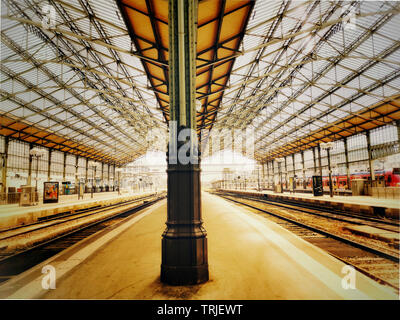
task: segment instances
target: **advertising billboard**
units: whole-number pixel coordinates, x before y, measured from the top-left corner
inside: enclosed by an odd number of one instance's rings
[[[59,199],[59,183],[57,182],[44,182],[43,197],[43,203],[57,203]]]

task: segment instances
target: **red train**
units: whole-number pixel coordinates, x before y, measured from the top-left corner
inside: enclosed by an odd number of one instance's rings
[[[392,169],[375,171],[375,180],[384,181],[384,185],[388,187],[400,187],[400,168],[394,168]],[[334,188],[347,189],[347,175],[332,175],[332,181]],[[350,188],[351,186],[351,179],[363,179],[368,180],[370,176],[370,172],[357,172],[359,173],[354,173],[350,175]],[[323,176],[323,186],[329,188],[329,176]],[[307,188],[312,188],[312,180],[310,177],[307,182]]]
[[[375,180],[382,181],[386,187],[400,187],[400,168],[394,168],[392,169],[375,171]],[[370,176],[369,172],[358,172],[350,175],[350,187],[347,186],[347,175],[332,175],[332,180],[334,189],[351,189],[351,179],[363,179],[367,180]],[[307,177],[305,183],[302,177],[296,177],[296,188],[300,189],[304,188],[304,182],[307,189],[312,189],[312,177]],[[329,188],[329,176],[323,176],[323,184],[325,190]],[[286,188],[285,182],[283,180],[283,187]]]

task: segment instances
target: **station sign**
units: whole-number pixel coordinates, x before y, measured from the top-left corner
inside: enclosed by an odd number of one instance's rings
[[[323,189],[322,176],[314,176],[312,177],[313,187],[313,195],[316,196],[322,196],[323,194]]]

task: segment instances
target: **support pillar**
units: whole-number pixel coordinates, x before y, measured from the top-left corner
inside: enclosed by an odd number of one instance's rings
[[[116,174],[116,165],[114,162],[113,169],[113,191],[115,191],[116,185],[115,172]]]
[[[348,150],[347,137],[345,137],[344,140],[344,145],[345,161],[346,169],[347,185],[347,189],[350,189],[350,174],[349,161]]]
[[[395,124],[397,128],[397,134],[398,142],[400,142],[400,120],[397,120],[395,123]]]
[[[304,151],[301,151],[301,155],[302,167],[303,185],[303,189],[306,189],[306,183],[305,179],[306,181],[305,170],[305,166],[304,155]]]
[[[51,162],[52,150],[53,149],[49,148],[48,153],[48,166],[47,177],[48,181],[51,181]]]
[[[88,164],[89,160],[90,159],[86,158],[85,171],[85,189],[86,189],[88,182]]]
[[[296,179],[295,163],[295,155],[293,152],[292,156],[292,160],[293,176],[293,180],[294,186],[293,191],[294,193],[297,186]]]
[[[289,189],[288,184],[288,178],[287,163],[287,159],[285,155],[284,159],[285,165],[285,188],[288,189]]]
[[[107,180],[108,190],[111,191],[110,180],[110,165],[108,162],[107,167]]]
[[[282,172],[281,163],[282,162],[278,161],[278,175],[279,183],[278,183],[280,186],[280,192],[283,193],[282,175]]]
[[[101,185],[103,189],[104,187],[104,164],[102,161],[101,166]]]
[[[4,151],[2,165],[2,185],[3,189],[2,191],[3,193],[7,193],[7,170],[8,156],[9,138],[7,135],[5,138],[4,147]]]
[[[318,161],[319,175],[322,176],[322,171],[321,156],[321,148],[319,143],[317,147],[318,155]]]
[[[97,173],[96,174],[97,170],[97,164],[94,168],[94,172],[92,167],[92,190],[93,190],[96,191],[97,187],[96,179]],[[93,191],[92,192],[92,198],[93,196]]]
[[[330,159],[330,148],[325,149],[327,150],[328,166],[328,171],[329,183],[330,197],[333,197],[333,188],[332,173]]]
[[[32,180],[32,165],[33,157],[30,153],[29,151],[29,157],[28,172],[27,185],[30,186],[31,186]],[[29,147],[30,150],[34,148],[33,144],[30,144]]]
[[[370,131],[367,131],[366,134],[367,142],[368,160],[369,169],[370,173],[371,181],[374,181],[375,179],[375,174],[373,164],[372,154],[370,138]]]
[[[66,162],[67,154],[68,153],[64,152],[63,163],[63,181],[66,181]]]
[[[292,164],[293,178],[296,174],[295,173],[295,154],[292,154]]]
[[[171,285],[191,285],[208,281],[209,277],[208,268],[207,239],[201,215],[200,170],[200,156],[198,152],[198,139],[196,131],[196,114],[195,91],[197,16],[198,1],[169,0],[169,14],[168,18],[169,36],[169,72],[170,126],[169,130],[170,137],[167,158],[168,167],[167,172],[168,178],[167,215],[166,228],[162,236],[162,248],[161,281]],[[178,135],[184,133],[186,141],[178,140]]]
[[[275,192],[275,173],[274,160],[271,161],[272,169],[272,187]]]
[[[265,164],[263,161],[262,166],[262,188],[264,191],[265,187]]]
[[[314,175],[317,175],[317,168],[316,159],[316,155],[315,148],[317,147],[313,147],[312,149],[313,155],[313,171]]]
[[[76,155],[75,164],[75,193],[78,194],[79,194],[79,181],[78,177],[79,161],[79,157],[80,156]],[[79,201],[79,198],[78,199]]]

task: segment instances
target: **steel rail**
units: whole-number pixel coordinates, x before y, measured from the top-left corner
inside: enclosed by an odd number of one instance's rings
[[[90,216],[105,212],[111,209],[120,207],[146,200],[155,196],[156,195],[151,195],[144,197],[121,202],[107,205],[105,206],[97,205],[92,207],[80,209],[72,213],[73,210],[65,211],[67,214],[59,213],[50,218],[46,219],[40,219],[39,221],[28,224],[23,225],[14,227],[7,229],[0,230],[0,242],[1,241],[19,236],[58,225],[72,221],[76,219],[84,218]],[[41,224],[44,225],[38,227],[34,229],[27,230],[19,233],[8,236],[2,238],[1,234],[15,230],[22,229]],[[59,220],[59,221],[54,223],[48,224],[47,223],[52,221],[56,221]],[[69,215],[68,212],[72,212]],[[64,219],[69,218],[71,219]]]
[[[122,220],[115,223],[122,223],[133,214],[165,198],[165,195],[144,203],[133,208],[128,209],[108,217],[99,221],[94,222],[64,234],[12,255],[0,259],[0,279],[8,279],[23,272],[40,263],[78,242],[108,227],[108,225],[101,227],[103,223],[122,217]],[[72,244],[67,242],[67,245],[56,246],[58,248],[50,247],[58,241],[67,241],[72,238]],[[90,234],[86,235],[79,239],[78,234],[87,231],[91,228],[95,229]],[[95,228],[100,226],[100,230]],[[74,241],[74,237],[78,239]]]
[[[297,225],[304,228],[323,235],[327,237],[332,238],[339,241],[352,246],[356,248],[360,249],[397,263],[399,262],[399,256],[398,256],[383,252],[374,248],[356,242],[336,235],[318,228],[305,224],[300,222],[277,214],[257,207],[240,201],[229,198],[227,196],[219,195],[223,198],[254,209],[265,213],[286,221]]]

